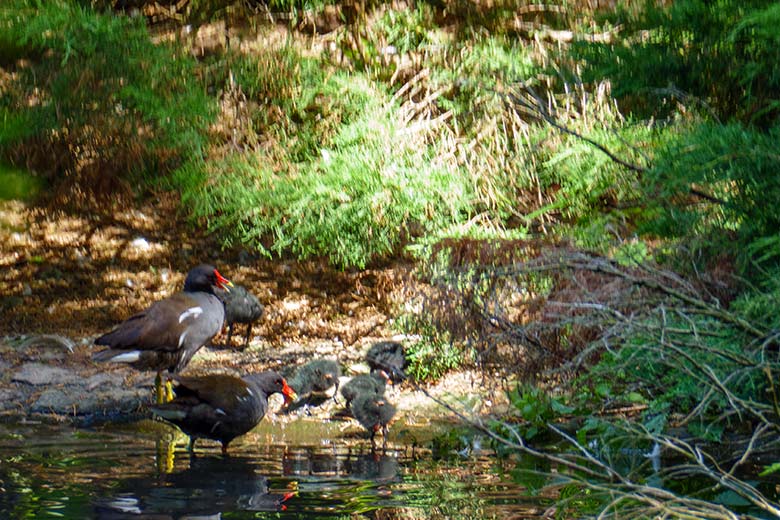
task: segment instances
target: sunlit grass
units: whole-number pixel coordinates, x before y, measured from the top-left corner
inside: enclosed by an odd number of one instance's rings
[[[17,200],[28,201],[34,199],[40,192],[43,187],[43,181],[30,172],[5,164],[0,163],[0,200]]]

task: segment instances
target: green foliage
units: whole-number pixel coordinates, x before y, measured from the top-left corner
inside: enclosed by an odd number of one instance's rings
[[[397,319],[399,328],[408,333],[420,335],[420,340],[406,345],[405,354],[410,364],[406,371],[408,375],[419,381],[428,381],[438,379],[450,371],[461,367],[469,357],[468,352],[461,346],[454,343],[446,332],[436,327],[422,315],[406,314]]]
[[[554,197],[549,205],[538,210],[538,214],[554,214],[565,223],[570,223],[572,228],[565,226],[560,230],[562,234],[572,232],[584,246],[604,246],[609,239],[608,229],[620,221],[632,221],[644,213],[644,209],[635,204],[640,192],[638,174],[616,163],[600,150],[578,138],[567,137],[542,161],[539,174],[544,187],[548,189],[557,188]],[[597,142],[618,156],[627,159],[637,155],[634,143],[642,143],[652,139],[652,132],[645,127],[626,125],[622,127],[602,129],[582,129],[585,136]]]
[[[665,4],[646,2],[644,8],[618,12],[613,19],[623,21],[626,41],[615,44],[583,44],[574,48],[590,64],[584,79],[609,77],[614,80],[615,94],[625,100],[638,114],[668,114],[673,104],[657,103],[658,98],[683,98],[693,96],[723,119],[734,118],[763,125],[775,120],[780,111],[780,49],[778,45],[777,26],[780,11],[775,3],[763,0],[704,2],[697,0],[683,0]]]
[[[39,192],[42,186],[40,179],[30,175],[26,172],[20,170],[0,163],[0,200],[7,200],[11,199],[22,200],[34,199]]]
[[[562,415],[573,412],[573,408],[565,405],[558,399],[550,395],[545,391],[535,386],[527,385],[517,385],[515,389],[508,393],[509,401],[524,422],[522,426],[521,433],[524,439],[530,440],[547,431],[547,425]]]
[[[254,65],[248,58],[236,61],[236,80],[251,101],[267,108],[271,116],[259,115],[253,124],[268,144],[253,154],[233,155],[210,162],[191,161],[174,176],[174,186],[181,190],[184,204],[192,209],[193,217],[208,219],[210,230],[222,235],[226,242],[238,240],[266,254],[292,254],[298,257],[325,256],[337,267],[363,267],[373,261],[395,253],[414,236],[431,233],[468,219],[471,212],[469,178],[458,168],[436,160],[437,145],[421,142],[399,122],[389,95],[362,76],[339,73],[325,74],[317,62],[297,55],[289,46],[259,59]],[[278,68],[269,74],[270,65]]]
[[[689,430],[692,434],[708,440],[718,440],[724,429],[734,427],[727,412],[733,407],[735,398],[757,403],[767,402],[767,381],[761,352],[744,348],[745,339],[740,332],[727,323],[707,317],[683,316],[673,312],[661,312],[642,325],[619,346],[604,354],[601,359],[575,386],[583,389],[577,400],[582,405],[593,398],[594,388],[599,402],[608,399],[617,405],[647,401],[649,407],[643,415],[643,421],[648,431],[660,434],[666,425],[666,417],[675,414],[692,414]],[[728,395],[721,391],[703,392],[705,388],[728,389]],[[660,343],[657,336],[663,329],[663,339]]]
[[[312,11],[316,12],[321,11],[326,5],[332,5],[338,3],[334,0],[269,0],[268,7],[271,11],[302,12]]]
[[[777,472],[780,471],[780,463],[774,463],[764,468],[766,469],[764,469],[760,474],[760,476],[766,476]]]
[[[598,493],[586,486],[579,484],[569,484],[561,487],[557,503],[556,514],[555,519],[562,520],[573,518],[596,517],[607,502],[607,498]]]
[[[142,18],[100,14],[67,1],[38,2],[31,0],[8,0],[0,10],[0,53],[16,73],[0,103],[0,115],[7,123],[0,127],[0,152],[9,155],[26,157],[28,161],[46,171],[53,163],[61,168],[52,175],[78,168],[87,157],[99,175],[105,170],[116,176],[168,167],[183,158],[201,155],[205,140],[205,131],[212,117],[212,105],[198,81],[193,60],[171,46],[152,43]],[[41,151],[42,146],[52,148],[56,161]]]
[[[475,442],[476,433],[474,430],[462,427],[449,428],[445,433],[437,435],[431,439],[430,445],[432,456],[434,460],[461,458],[469,455],[472,448]]]
[[[780,273],[775,272],[767,274],[765,286],[760,290],[752,290],[743,292],[731,305],[731,309],[747,320],[753,323],[760,323],[770,330],[776,330],[780,329]]]
[[[756,268],[777,269],[780,258],[780,246],[775,239],[777,230],[780,226],[780,209],[763,201],[780,199],[780,179],[777,175],[780,165],[780,158],[776,152],[776,145],[780,136],[780,128],[766,133],[735,125],[700,124],[670,140],[657,151],[653,167],[647,174],[645,180],[649,215],[653,218],[644,222],[642,230],[667,237],[703,237],[731,250],[735,255],[744,273]],[[691,193],[692,187],[719,201],[711,202]]]
[[[399,10],[387,9],[372,30],[373,36],[380,42],[384,43],[385,47],[377,50],[381,53],[389,51],[389,46],[395,48],[393,52],[402,55],[417,51],[423,47],[435,43],[433,32],[437,26],[434,20],[435,14],[430,4],[420,2],[414,4],[413,8]]]

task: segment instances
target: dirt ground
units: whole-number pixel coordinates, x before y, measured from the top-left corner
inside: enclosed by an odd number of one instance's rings
[[[393,337],[392,309],[413,290],[412,265],[403,261],[355,272],[334,270],[321,261],[270,260],[240,248],[222,248],[217,238],[187,223],[178,212],[174,194],[141,207],[118,207],[96,214],[33,207],[14,200],[0,203],[0,417],[37,416],[76,421],[144,415],[150,398],[153,375],[125,367],[94,363],[90,358],[97,349],[91,341],[131,315],[180,289],[187,270],[200,262],[211,262],[229,279],[250,289],[266,308],[263,316],[254,327],[249,348],[239,349],[245,328],[238,324],[230,346],[225,345],[225,334],[218,335],[212,346],[202,348],[184,372],[191,374],[216,371],[238,373],[274,368],[286,373],[316,356],[337,359],[344,369],[345,377],[367,370],[362,357],[373,342]],[[484,378],[470,372],[450,375],[427,389],[434,395],[456,400],[472,411],[488,411],[497,401],[498,390],[483,388]],[[443,418],[451,415],[407,384],[390,394],[408,421],[426,420],[434,414]]]

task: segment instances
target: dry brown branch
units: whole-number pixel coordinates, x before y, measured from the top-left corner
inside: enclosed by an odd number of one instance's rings
[[[549,428],[567,442],[577,452],[550,453],[530,447],[524,440],[515,426],[507,423],[501,423],[501,430],[491,428],[481,419],[438,398],[431,395],[423,388],[412,382],[416,389],[472,427],[482,432],[494,441],[524,454],[542,459],[558,466],[568,468],[570,472],[555,471],[555,475],[535,472],[546,477],[554,477],[557,483],[573,483],[614,498],[605,502],[597,518],[630,518],[665,517],[699,519],[736,520],[747,517],[738,515],[721,505],[690,497],[680,496],[666,489],[636,482],[632,478],[617,471],[570,435],[553,424],[548,424]],[[653,434],[640,427],[628,427],[627,434],[641,435],[646,439],[678,453],[693,461],[692,464],[676,467],[684,475],[700,474],[709,477],[714,482],[735,492],[762,510],[774,514],[780,513],[777,507],[768,500],[754,487],[721,470],[711,457],[698,448],[678,439]],[[744,459],[748,456],[752,447],[752,443],[745,452]],[[558,502],[559,507],[565,504],[565,499]],[[497,431],[506,432],[502,436]]]
[[[511,27],[515,30],[524,33],[532,38],[551,41],[558,43],[569,43],[575,41],[584,41],[594,43],[611,43],[620,31],[622,27],[618,26],[608,31],[593,34],[585,33],[579,33],[569,30],[557,30],[543,24],[525,21],[516,16]]]

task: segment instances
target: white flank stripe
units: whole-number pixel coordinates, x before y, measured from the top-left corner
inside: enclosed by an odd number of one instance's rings
[[[215,411],[217,414],[222,415],[226,415],[226,413],[221,408],[217,408]]]
[[[246,388],[247,393],[252,396],[254,396],[254,394],[250,388]]]
[[[179,323],[182,323],[183,321],[191,316],[196,317],[203,313],[203,309],[199,306],[195,306],[197,307],[192,307],[183,312],[179,317]]]
[[[138,361],[140,359],[141,351],[130,351],[118,355],[111,358],[110,361],[115,362],[121,362],[130,363]]]
[[[188,331],[189,330],[186,330],[180,335],[178,343],[178,347],[181,347],[187,335]]]

